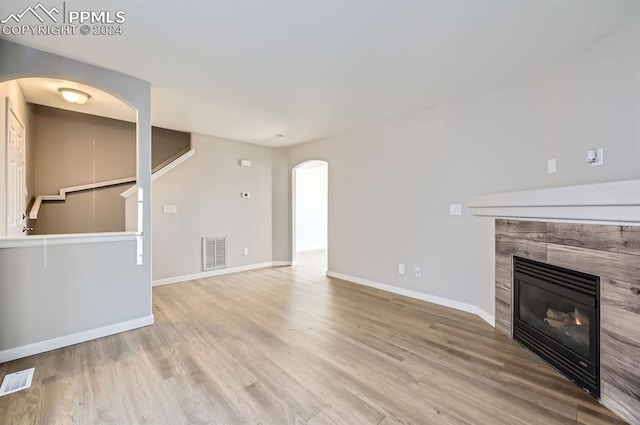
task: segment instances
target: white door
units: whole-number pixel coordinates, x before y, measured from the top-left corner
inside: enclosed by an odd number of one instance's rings
[[[7,236],[17,236],[25,234],[26,230],[26,199],[27,195],[26,182],[25,159],[25,127],[7,101],[7,132],[6,136],[7,154],[6,170],[7,176],[7,198],[6,202],[7,212]]]

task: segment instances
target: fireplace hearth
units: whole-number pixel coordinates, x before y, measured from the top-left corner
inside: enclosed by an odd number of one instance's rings
[[[600,398],[600,386],[599,295],[600,277],[532,260],[513,256],[513,338],[522,344],[596,398]]]

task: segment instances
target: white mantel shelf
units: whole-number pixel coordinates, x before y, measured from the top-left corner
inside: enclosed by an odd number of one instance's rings
[[[108,232],[106,233],[65,234],[43,235],[32,235],[17,237],[0,237],[0,249],[14,248],[43,247],[59,245],[88,244],[86,243],[102,243],[126,241],[135,241],[143,234],[135,232]]]
[[[600,223],[635,225],[640,225],[640,180],[628,180],[622,181],[512,192],[481,195],[474,196],[467,201],[467,205],[472,214],[476,216],[538,220],[584,221]]]

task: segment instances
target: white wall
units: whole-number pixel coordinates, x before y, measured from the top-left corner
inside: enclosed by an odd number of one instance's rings
[[[300,251],[327,248],[328,193],[328,163],[320,161],[309,161],[295,169],[295,204],[296,250]]]
[[[228,236],[228,248],[227,267],[233,267],[272,262],[272,150],[266,147],[195,134],[192,137],[192,146],[195,150],[194,156],[154,182],[152,188],[153,206],[153,279],[158,280],[202,273],[201,238],[205,236]],[[163,205],[177,205],[177,214],[163,214]],[[250,159],[251,167],[240,167],[239,159]],[[250,192],[251,197],[247,199],[241,197],[241,192]],[[243,248],[249,248],[249,256],[243,256]]]
[[[329,202],[329,270],[471,304],[493,313],[493,267],[492,220],[471,217],[465,209],[462,217],[448,216],[448,204],[462,202],[475,194],[638,178],[640,170],[640,26],[637,22],[612,33],[576,57],[568,58],[566,64],[536,80],[467,98],[431,109],[419,111],[362,129],[293,147],[289,153],[291,167],[305,160],[322,158],[331,164]],[[586,149],[605,147],[605,165],[591,168],[585,161]],[[558,159],[558,174],[547,175],[545,165],[550,158]],[[402,276],[397,274],[397,263],[406,263],[408,273]],[[413,275],[414,266],[422,266],[423,276],[419,278]]]

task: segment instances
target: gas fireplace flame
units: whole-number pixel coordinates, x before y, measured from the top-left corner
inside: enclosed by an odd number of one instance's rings
[[[576,308],[572,311],[565,311],[549,308],[544,319],[545,324],[556,329],[564,329],[571,327],[589,326],[589,316]]]
[[[583,313],[577,308],[575,308],[574,311],[574,320],[575,324],[579,326],[584,325],[588,325],[589,323],[589,317]]]

